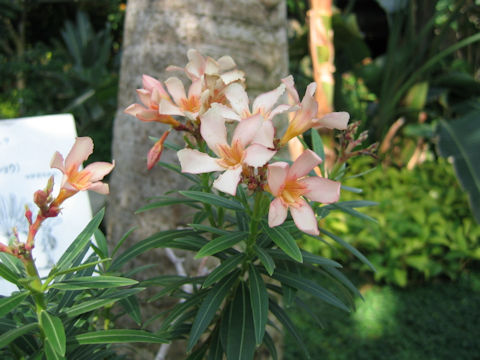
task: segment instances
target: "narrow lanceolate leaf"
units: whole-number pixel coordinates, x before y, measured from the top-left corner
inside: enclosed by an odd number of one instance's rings
[[[29,292],[21,292],[23,293],[16,294],[8,297],[0,298],[0,318],[8,313],[23,301],[29,294]]]
[[[16,285],[18,285],[18,281],[19,275],[16,274],[5,265],[6,264],[0,263],[0,277]]]
[[[303,262],[302,255],[299,248],[291,234],[286,230],[279,226],[271,228],[265,222],[263,227],[266,233],[273,242],[288,255],[295,260],[301,263]]]
[[[275,344],[273,340],[268,332],[265,332],[263,342],[267,348],[270,354],[272,360],[277,360],[278,358],[277,352],[275,346]]]
[[[196,208],[200,208],[200,206],[198,205],[196,200],[190,199],[180,198],[166,197],[162,197],[161,199],[148,204],[135,211],[135,214],[137,214],[148,211],[158,208],[171,205],[182,204],[190,206]]]
[[[227,230],[206,225],[200,224],[190,224],[190,226],[194,229],[198,231],[207,232],[214,233],[212,234],[223,235],[231,233]]]
[[[351,310],[338,299],[338,298],[328,291],[314,282],[307,279],[301,276],[287,271],[282,269],[277,269],[272,277],[277,280],[284,284],[289,286],[309,293],[330,304],[348,312]]]
[[[213,284],[222,279],[230,273],[242,262],[245,257],[245,254],[237,254],[230,257],[224,261],[216,268],[209,274],[202,286],[204,288],[205,288]]]
[[[193,322],[187,347],[187,351],[190,351],[196,343],[199,338],[208,326],[222,303],[226,295],[230,292],[232,287],[237,280],[240,271],[236,271],[229,276],[228,276],[226,280],[219,283],[212,288],[208,293],[202,303]]]
[[[104,214],[104,209],[101,209],[78,236],[64,253],[57,263],[56,268],[61,271],[65,270],[71,266],[75,260],[83,251],[88,245],[92,236],[99,226],[103,218]]]
[[[44,310],[42,310],[39,317],[40,325],[46,338],[50,343],[54,351],[63,357],[65,355],[66,347],[66,339],[65,332],[62,321],[57,317],[49,314]]]
[[[377,223],[378,221],[370,216],[360,212],[350,207],[342,205],[343,204],[331,204],[333,208],[336,208],[355,217],[370,221]]]
[[[252,317],[252,310],[250,306],[250,300],[246,285],[242,282],[240,286],[237,289],[235,296],[229,309],[229,321],[227,333],[226,355],[228,360],[249,360],[253,359],[256,344],[255,343],[254,327]]]
[[[272,258],[267,252],[267,251],[260,247],[261,246],[254,245],[254,249],[260,261],[265,268],[267,272],[271,277],[273,273],[275,268],[275,264],[273,259]]]
[[[306,347],[298,333],[293,323],[284,310],[274,301],[270,301],[269,309],[273,314],[287,330],[295,339],[297,343],[303,351],[308,360],[311,358],[309,353]]]
[[[156,343],[168,343],[168,336],[164,334],[153,334],[149,332],[141,330],[131,330],[113,329],[115,330],[94,331],[74,336],[79,345],[92,344],[98,344],[121,343],[133,343],[137,342]]]
[[[120,300],[120,304],[122,305],[126,312],[136,323],[136,324],[140,326],[142,322],[141,315],[140,305],[139,304],[136,296],[131,296],[127,298],[125,298]]]
[[[228,209],[237,210],[243,210],[244,208],[242,204],[236,200],[230,199],[225,198],[219,195],[197,191],[189,191],[180,191],[180,194],[184,195],[184,196],[198,201],[204,203]]]
[[[250,300],[252,312],[255,334],[255,340],[257,345],[262,343],[265,331],[265,327],[268,319],[268,295],[265,284],[256,267],[251,264],[249,266],[249,278]]]
[[[197,259],[206,256],[213,255],[219,252],[229,248],[246,238],[248,234],[245,232],[237,232],[223,235],[212,240],[202,247],[194,258]]]
[[[8,331],[0,335],[0,349],[4,348],[6,346],[12,342],[19,337],[26,334],[31,332],[38,328],[38,323],[31,323],[26,325],[25,325]]]
[[[151,249],[156,248],[168,246],[169,242],[176,238],[191,235],[195,235],[195,232],[193,230],[185,229],[179,230],[172,230],[162,231],[151,236],[137,243],[121,254],[115,259],[110,267],[111,270],[115,270],[118,269],[127,262],[133,258]]]
[[[121,277],[111,276],[94,276],[92,277],[79,277],[66,280],[62,282],[52,284],[50,287],[65,290],[78,290],[96,288],[96,289],[109,288],[113,288],[117,287],[134,285],[138,283],[138,281],[131,279]]]
[[[223,350],[219,334],[219,332],[218,327],[214,332],[210,343],[208,355],[207,360],[223,360]]]
[[[343,246],[348,250],[355,256],[365,264],[369,266],[373,271],[377,271],[376,270],[373,264],[361,253],[355,248],[351,245],[339,237],[335,235],[324,229],[320,228],[320,232],[326,235],[335,241]]]
[[[92,311],[116,302],[116,299],[109,298],[107,299],[95,299],[82,302],[71,307],[63,311],[68,318],[74,317],[84,313]]]
[[[341,268],[343,266],[337,262],[327,258],[307,252],[308,251],[301,250],[302,257],[304,262],[312,264],[325,265]],[[290,259],[285,253],[280,250],[276,249],[270,249],[265,252],[274,258],[282,260],[288,260]]]
[[[44,343],[45,345],[44,349],[45,349],[46,360],[61,360],[65,359],[65,357],[57,352],[54,347],[49,340],[50,339],[46,339]]]

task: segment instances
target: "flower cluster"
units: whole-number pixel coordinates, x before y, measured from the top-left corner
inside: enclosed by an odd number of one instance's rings
[[[26,242],[22,243],[14,230],[14,237],[13,242],[10,246],[0,244],[0,252],[5,252],[22,259],[26,256],[32,256],[28,253],[34,248],[34,239],[41,225],[45,219],[58,216],[61,210],[61,206],[64,201],[82,190],[91,190],[103,194],[109,194],[109,189],[108,185],[100,181],[113,170],[114,163],[101,162],[97,162],[90,164],[81,170],[82,163],[92,154],[94,145],[92,139],[88,137],[78,137],[69,153],[65,159],[59,152],[55,152],[50,164],[51,168],[55,168],[61,171],[63,175],[60,189],[56,197],[52,197],[54,184],[53,176],[49,178],[45,189],[41,190],[37,190],[34,194],[34,203],[39,207],[39,211],[34,221],[32,211],[26,206],[25,216],[29,225],[29,230]]]
[[[328,203],[338,201],[341,183],[321,177],[308,175],[322,160],[314,152],[307,150],[291,166],[285,162],[271,162],[276,153],[292,139],[312,128],[325,127],[345,130],[350,116],[345,112],[334,112],[318,118],[318,106],[315,97],[316,83],[309,84],[301,101],[292,76],[282,79],[278,87],[256,97],[251,105],[246,91],[244,73],[236,68],[236,64],[230,56],[224,56],[217,60],[207,57],[192,49],[187,53],[189,61],[185,67],[170,66],[166,70],[183,72],[191,82],[187,92],[180,78],[171,77],[163,82],[143,74],[143,88],[136,90],[142,104],[132,104],[124,111],[142,121],[157,121],[171,126],[151,149],[148,156],[148,169],[152,168],[159,159],[166,139],[171,129],[188,133],[188,146],[177,152],[182,172],[196,174],[216,172],[220,173],[213,182],[213,188],[235,197],[239,184],[245,184],[249,190],[269,192],[273,197],[270,207],[268,220],[270,228],[284,223],[289,209],[295,223],[300,230],[310,234],[318,234],[317,220],[307,200]],[[292,118],[285,132],[280,133],[278,125],[278,115],[289,112]],[[289,103],[282,103],[284,92],[288,93]]]

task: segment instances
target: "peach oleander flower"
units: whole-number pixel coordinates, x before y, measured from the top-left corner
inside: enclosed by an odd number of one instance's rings
[[[52,158],[50,166],[61,171],[63,175],[60,192],[55,202],[58,205],[67,198],[82,190],[91,190],[103,194],[109,194],[109,189],[108,185],[100,181],[113,169],[115,163],[101,162],[91,163],[82,170],[78,170],[82,164],[89,156],[93,151],[93,140],[89,137],[77,137],[75,143],[67,156],[64,160],[62,155],[57,151]]]
[[[281,80],[286,87],[288,93],[291,100],[298,108],[294,115],[294,116],[280,142],[281,145],[285,145],[291,139],[303,133],[311,128],[326,127],[326,128],[343,130],[346,129],[349,119],[349,114],[346,112],[334,112],[327,114],[319,119],[317,118],[318,110],[318,105],[314,97],[315,92],[317,87],[316,83],[310,83],[307,87],[304,97],[301,102],[300,102],[297,90],[295,89],[293,77],[291,75]]]
[[[290,110],[291,106],[282,103],[274,108],[274,106],[285,90],[285,85],[283,84],[272,90],[261,94],[254,99],[252,106],[252,110],[250,110],[248,95],[241,83],[233,83],[226,88],[224,93],[231,107],[217,105],[220,109],[222,114],[225,118],[238,121],[241,121],[254,115],[261,114],[264,120],[253,141],[254,142],[270,148],[274,146],[273,141],[275,133],[275,129],[272,120],[276,115]]]
[[[172,116],[159,113],[159,104],[162,99],[166,99],[170,100],[170,97],[159,80],[147,75],[143,75],[142,78],[143,89],[137,89],[137,93],[142,104],[133,104],[127,107],[124,111],[126,113],[132,115],[145,122],[157,122],[169,124],[173,126],[178,126],[179,122],[175,120]]]
[[[227,132],[225,124],[225,120],[219,113],[216,108],[212,108],[201,117],[201,124],[200,131],[203,138],[209,147],[219,158],[214,158],[205,153],[192,149],[183,149],[177,152],[181,167],[183,172],[196,174],[209,172],[220,171],[224,172],[213,182],[213,187],[228,194],[235,195],[238,183],[240,182],[243,166],[261,167],[272,158],[275,152],[259,144],[252,144],[252,141],[258,129],[261,125],[262,119],[261,115],[256,115],[239,122],[233,133],[232,139],[230,145],[227,141]]]
[[[186,94],[184,85],[179,78],[171,77],[165,81],[165,85],[173,100],[173,102],[170,97],[161,99],[159,105],[159,114],[164,115],[175,115],[184,116],[192,120],[195,120],[199,114],[202,108],[201,98],[202,92],[202,80],[197,80],[193,81],[188,90],[188,95]]]
[[[269,165],[267,174],[268,190],[275,198],[270,205],[268,218],[269,226],[274,227],[283,223],[287,216],[289,210],[296,225],[301,231],[313,235],[318,235],[319,233],[317,220],[313,211],[309,204],[305,201],[304,197],[310,200],[325,203],[332,203],[338,201],[340,193],[340,183],[326,178],[315,176],[308,177],[306,176],[311,170],[322,162],[322,159],[311,150],[305,150],[299,158],[290,166],[285,162],[276,162]]]

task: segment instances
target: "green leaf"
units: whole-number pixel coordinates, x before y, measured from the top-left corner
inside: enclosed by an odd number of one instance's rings
[[[228,209],[237,210],[244,210],[243,205],[239,202],[235,200],[225,198],[219,195],[197,191],[189,191],[180,191],[180,194],[192,199],[208,204]]]
[[[112,260],[110,258],[106,258],[104,259],[87,263],[77,266],[61,271],[60,271],[55,267],[53,268],[48,276],[50,278],[54,278],[54,277],[67,274],[80,271],[88,268],[93,267],[101,263]]]
[[[222,279],[230,273],[244,260],[245,256],[244,254],[238,254],[231,256],[224,261],[216,268],[209,274],[202,286],[204,288],[206,288],[213,284]]]
[[[343,266],[336,261],[317,255],[313,254],[303,250],[300,251],[302,255],[304,263],[316,264],[321,265],[326,265],[340,268]],[[285,253],[278,249],[270,249],[266,252],[276,259],[285,260],[291,259]]]
[[[8,297],[0,298],[0,317],[2,317],[8,313],[22,302],[29,294],[29,292],[23,292],[16,294]]]
[[[210,290],[202,303],[193,322],[187,347],[187,351],[191,350],[204,331],[208,326],[222,303],[226,295],[230,292],[231,288],[237,280],[240,271],[238,270],[229,276],[226,280],[219,283]]]
[[[377,223],[378,223],[378,221],[370,216],[353,209],[353,208],[346,206],[345,206],[340,203],[333,203],[335,204],[331,204],[332,208],[336,208],[355,217],[370,221]]]
[[[268,332],[265,332],[264,339],[263,337],[263,342],[268,350],[270,354],[272,360],[277,360],[278,358],[277,352],[275,346],[275,344],[273,340]]]
[[[480,167],[478,159],[480,144],[480,111],[473,111],[462,117],[454,121],[448,122],[441,120],[439,127],[439,133],[440,137],[438,145],[441,156],[446,157],[452,157],[456,175],[463,189],[468,194],[471,209],[478,224],[480,224]]]
[[[277,268],[272,278],[276,279],[282,283],[292,287],[309,293],[314,296],[315,296],[324,301],[347,312],[350,312],[350,309],[338,299],[338,298],[328,291],[314,282],[307,279],[299,275],[294,274],[283,269]]]
[[[273,273],[275,268],[275,264],[272,258],[264,249],[259,246],[258,247],[255,243],[254,248],[254,249],[259,259],[269,275],[272,276]]]
[[[189,235],[195,235],[194,230],[184,229],[179,230],[175,229],[176,230],[170,230],[162,231],[151,236],[137,243],[118,256],[112,263],[110,267],[111,270],[115,270],[120,268],[124,264],[133,258],[151,249],[156,248],[163,247],[167,247],[170,241],[174,240],[176,238]]]
[[[0,349],[4,348],[6,346],[12,342],[19,337],[35,330],[38,328],[38,323],[32,323],[25,325],[8,331],[0,335]]]
[[[295,260],[301,263],[303,262],[303,258],[299,248],[291,234],[286,230],[279,226],[271,228],[265,222],[263,225],[264,230],[271,240],[281,249],[289,256]]]
[[[268,293],[264,282],[256,267],[251,264],[249,266],[249,280],[248,278],[250,293],[250,300],[253,319],[256,344],[261,344],[263,340],[266,325],[268,318]]]
[[[308,360],[311,358],[309,353],[306,347],[298,333],[294,325],[284,310],[275,302],[271,300],[269,305],[269,309],[280,322],[289,332],[295,339],[297,343],[303,351]]]
[[[77,237],[64,253],[56,264],[56,268],[61,271],[70,268],[78,256],[81,255],[84,250],[88,245],[95,230],[97,230],[103,218],[104,214],[104,209],[100,210]]]
[[[63,290],[74,290],[91,289],[95,289],[112,288],[117,287],[134,285],[138,283],[138,281],[131,279],[121,277],[111,276],[101,275],[103,276],[82,277],[78,277],[70,279],[65,280],[57,283],[53,283],[50,287]]]
[[[39,320],[40,325],[46,338],[50,343],[54,351],[64,357],[66,350],[66,337],[65,332],[62,321],[58,317],[48,314],[48,312],[43,309],[40,313]]]
[[[149,332],[141,330],[132,330],[115,329],[111,330],[94,331],[74,336],[79,345],[94,344],[100,344],[123,343],[134,343],[138,342],[153,343],[169,343],[168,336],[165,334],[153,334]]]
[[[136,227],[132,227],[124,234],[120,240],[115,246],[112,252],[112,257],[117,253],[121,246],[125,241],[133,232],[135,229],[136,231]]]
[[[219,334],[219,330],[217,328],[213,333],[210,343],[208,355],[207,360],[223,360],[223,350]]]
[[[118,299],[110,298],[105,299],[96,299],[84,301],[75,305],[68,309],[64,309],[63,313],[69,318],[75,317],[81,314],[92,311],[111,304],[115,303]]]
[[[324,161],[319,165],[321,170],[321,173],[323,176],[324,172],[324,164],[325,158],[324,147],[322,139],[319,133],[316,129],[312,129],[311,131],[311,135],[313,151]]]
[[[107,242],[105,236],[101,230],[97,229],[96,229],[94,233],[95,241],[100,252],[99,256],[101,259],[108,258],[109,256],[109,252]]]
[[[214,227],[206,225],[200,224],[189,224],[192,228],[198,231],[204,232],[208,232],[219,235],[223,235],[231,233],[230,231]]]
[[[233,232],[228,234],[220,236],[210,241],[200,249],[194,258],[197,259],[207,256],[215,254],[231,247],[247,237],[248,234],[245,232]]]
[[[197,202],[196,200],[181,198],[166,197],[162,197],[161,200],[156,201],[148,204],[135,211],[135,214],[137,214],[148,211],[165,206],[173,205],[178,204],[182,204],[190,206],[199,209],[201,208],[196,204]]]
[[[131,296],[120,300],[120,304],[122,305],[126,312],[136,323],[136,324],[140,326],[142,322],[140,306],[136,296]]]
[[[46,360],[60,360],[65,359],[65,357],[57,352],[54,347],[49,340],[50,339],[46,339],[44,343],[45,345],[44,349],[45,349]]]
[[[361,253],[355,248],[339,237],[333,234],[328,231],[321,228],[320,227],[320,232],[326,235],[331,238],[335,241],[343,246],[347,249],[355,256],[365,264],[369,266],[373,271],[376,271],[375,268],[371,262]]]
[[[226,354],[228,360],[249,360],[253,359],[256,345],[255,341],[254,326],[252,316],[252,310],[250,304],[250,297],[247,289],[243,281],[237,289],[235,296],[229,308],[229,320],[227,332]]]
[[[18,285],[18,280],[19,276],[4,264],[2,263],[0,263],[0,277],[16,285]]]

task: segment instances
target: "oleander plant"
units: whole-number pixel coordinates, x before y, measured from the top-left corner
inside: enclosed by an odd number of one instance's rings
[[[34,195],[39,209],[35,222],[28,208],[25,215],[30,224],[29,238],[24,243],[15,238],[1,249],[0,275],[19,287],[19,291],[0,300],[0,326],[5,330],[0,337],[0,356],[10,359],[51,359],[116,358],[111,344],[129,342],[167,343],[176,339],[187,339],[187,359],[253,359],[257,353],[267,351],[274,360],[278,356],[273,334],[279,327],[289,331],[308,356],[308,352],[285,309],[295,303],[309,312],[309,308],[302,300],[302,293],[313,295],[319,300],[346,311],[352,310],[354,296],[361,296],[355,285],[341,272],[341,263],[300,249],[298,239],[310,239],[324,244],[337,243],[373,269],[373,265],[356,249],[319,223],[334,207],[350,215],[364,217],[356,208],[375,204],[365,200],[339,201],[341,191],[361,192],[355,188],[342,187],[341,180],[348,175],[348,159],[360,155],[372,155],[377,145],[363,146],[367,134],[357,134],[358,123],[350,124],[347,112],[334,112],[318,118],[318,106],[314,96],[317,84],[310,84],[301,100],[291,76],[284,78],[277,88],[256,97],[251,105],[245,86],[245,75],[228,55],[214,60],[192,49],[187,54],[189,61],[185,67],[170,66],[167,70],[181,72],[189,81],[188,91],[179,77],[171,77],[163,82],[143,74],[143,88],[137,90],[141,104],[131,104],[124,112],[146,122],[159,122],[168,127],[147,154],[147,167],[161,166],[186,178],[191,186],[187,189],[161,194],[138,211],[153,211],[161,207],[180,204],[191,209],[187,226],[158,232],[120,252],[122,239],[111,252],[104,237],[97,229],[104,213],[99,213],[68,249],[46,279],[40,278],[31,255],[36,230],[46,219],[59,215],[62,202],[80,190],[90,190],[107,193],[109,187],[99,181],[114,167],[109,163],[94,163],[79,171],[81,164],[92,151],[93,145],[89,138],[78,138],[66,160],[56,152],[50,166],[63,171],[64,177],[58,195],[53,197],[53,181]],[[195,259],[211,258],[213,266],[208,271],[195,274],[163,275],[139,282],[122,273],[122,267],[137,256],[154,248],[176,249],[192,251]],[[156,331],[116,329],[112,326],[116,316],[109,310],[117,303],[141,325],[142,321],[135,295],[147,287],[158,289],[153,299],[172,297],[177,301],[170,311],[151,316],[149,320],[160,323]],[[316,128],[338,129],[336,163],[328,169],[324,165],[324,145]],[[289,141],[297,137],[304,145],[304,152],[293,161],[284,158]],[[180,164],[163,163],[160,158],[163,151],[176,151]],[[169,143],[166,138],[174,131],[183,133],[184,145]],[[312,272],[322,274],[324,282],[310,280]],[[284,131],[280,124],[288,115],[289,121]]]

